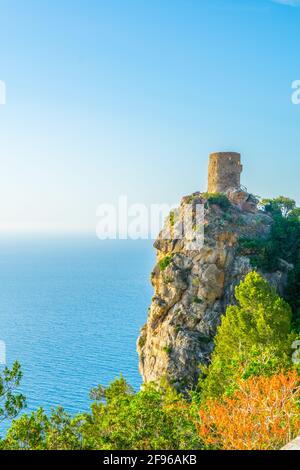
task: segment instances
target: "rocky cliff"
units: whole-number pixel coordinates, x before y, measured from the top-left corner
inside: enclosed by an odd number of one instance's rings
[[[247,273],[252,270],[249,257],[240,255],[239,242],[242,237],[268,237],[273,221],[271,217],[257,207],[257,200],[242,189],[227,190],[227,195],[214,195],[199,193],[184,197],[178,210],[171,213],[154,245],[157,251],[157,262],[151,274],[151,281],[155,291],[149,311],[147,323],[142,329],[138,342],[138,350],[140,361],[140,371],[145,382],[160,380],[164,375],[178,390],[184,390],[192,387],[196,384],[199,373],[199,364],[208,362],[214,345],[213,340],[222,315],[225,311],[228,304],[234,303],[234,288]],[[175,234],[177,225],[182,223],[182,219],[186,206],[194,208],[199,204],[204,206],[204,217],[202,221],[204,228],[204,245],[199,249],[191,249],[189,237],[165,239],[165,231]],[[282,270],[272,273],[262,273],[279,291],[283,288],[287,276],[286,269],[283,264]]]

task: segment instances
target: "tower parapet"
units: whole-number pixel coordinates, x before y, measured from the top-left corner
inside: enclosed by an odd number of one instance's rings
[[[240,177],[243,167],[241,164],[241,154],[234,152],[218,152],[210,155],[208,177],[208,193],[225,193],[229,189],[236,188],[240,188]]]

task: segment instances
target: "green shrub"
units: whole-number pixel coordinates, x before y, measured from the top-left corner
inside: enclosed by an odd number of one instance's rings
[[[225,194],[219,193],[203,193],[202,196],[206,200],[208,205],[217,205],[224,211],[229,209],[231,205],[231,204],[228,198]]]
[[[20,364],[16,361],[10,369],[6,366],[0,374],[0,425],[3,421],[15,418],[24,407],[25,407],[26,403],[25,397],[20,393],[18,393],[18,389],[22,378],[22,373]]]
[[[256,272],[250,272],[235,290],[238,305],[228,307],[219,327],[215,339],[215,347],[210,366],[206,372],[208,377],[199,381],[203,398],[216,398],[233,391],[239,378],[246,378],[252,375],[270,374],[278,372],[291,366],[291,344],[293,340],[291,333],[291,310],[288,304],[278,296],[274,289]]]
[[[171,224],[172,228],[175,224],[176,216],[175,211],[171,211],[169,215],[170,226]]]
[[[294,269],[289,272],[287,285],[284,294],[284,298],[288,301],[292,308],[293,314],[293,324],[298,331],[300,330],[300,219],[299,221],[300,210],[295,205],[294,201],[281,196],[279,198],[273,199],[263,200],[261,204],[265,210],[272,216],[273,222],[270,234],[266,239],[258,238],[254,239],[244,238],[240,239],[239,244],[239,251],[241,255],[249,256],[252,267],[267,272],[273,272],[282,268],[281,263],[282,259],[293,265]]]
[[[167,345],[163,347],[163,351],[167,354],[170,355],[172,351],[172,347],[169,345]]]
[[[144,346],[146,342],[146,340],[144,336],[140,336],[139,341],[139,347],[142,349]]]
[[[89,412],[71,418],[62,408],[52,411],[49,417],[42,408],[30,415],[24,415],[13,423],[7,433],[6,437],[0,444],[0,449],[11,450],[121,450],[193,450],[203,448],[201,440],[198,435],[196,422],[198,418],[197,410],[191,407],[188,402],[163,380],[160,384],[148,384],[143,386],[142,390],[136,393],[121,376],[106,388],[99,386],[91,392],[91,397],[94,401]]]
[[[7,450],[78,450],[83,449],[83,445],[82,424],[84,420],[83,416],[78,415],[74,419],[60,407],[52,411],[49,417],[42,408],[41,408],[29,415],[25,414],[13,422],[5,438],[1,444],[2,449]]]
[[[170,264],[174,256],[173,254],[169,254],[167,255],[159,261],[159,265],[160,271],[164,271]]]

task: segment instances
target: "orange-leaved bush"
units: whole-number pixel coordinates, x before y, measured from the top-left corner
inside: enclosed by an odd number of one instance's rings
[[[223,397],[222,401],[214,399],[208,400],[200,411],[199,434],[206,446],[227,450],[256,450],[279,449],[295,437],[300,434],[300,410],[299,406],[300,392],[300,378],[297,372],[294,370],[287,373],[280,373],[271,377],[255,376],[243,381],[239,380],[237,389],[231,397]]]

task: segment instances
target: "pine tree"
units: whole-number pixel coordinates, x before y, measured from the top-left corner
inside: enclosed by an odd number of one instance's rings
[[[252,375],[271,375],[291,366],[291,344],[294,338],[291,333],[291,308],[261,276],[255,271],[248,274],[245,279],[235,290],[235,295],[239,305],[228,307],[226,313],[223,317],[215,339],[215,348],[210,366],[207,371],[207,377],[199,381],[204,399],[221,396],[225,393],[232,393],[239,378],[247,378]]]

